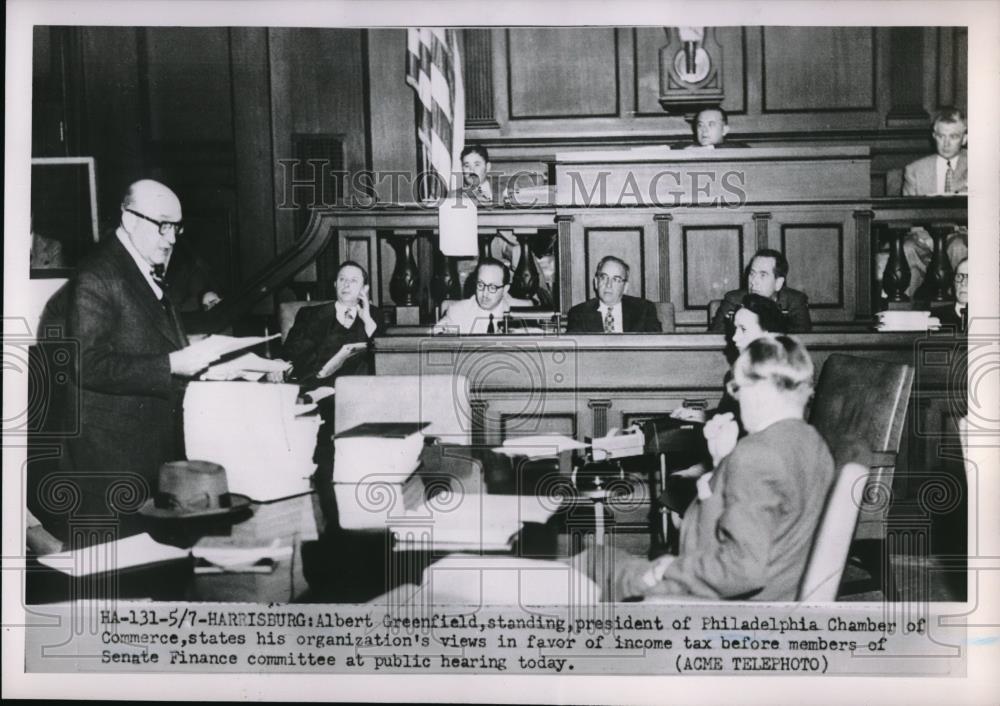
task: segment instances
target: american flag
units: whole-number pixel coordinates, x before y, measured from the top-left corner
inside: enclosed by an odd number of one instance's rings
[[[450,190],[458,186],[452,183],[453,176],[461,173],[460,153],[464,146],[465,103],[457,30],[434,28],[410,28],[408,32],[408,46],[406,72],[406,81],[415,90],[417,98],[417,134],[421,159],[420,170],[438,175],[438,179],[428,178],[423,181],[422,198],[442,196],[441,189]]]

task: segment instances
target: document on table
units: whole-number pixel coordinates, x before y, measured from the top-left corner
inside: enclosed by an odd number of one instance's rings
[[[429,593],[430,602],[481,606],[490,605],[567,605],[596,604],[600,598],[600,589],[594,581],[570,565],[561,562],[502,556],[479,556],[455,553],[438,561],[424,570],[422,588]]]
[[[114,541],[85,547],[66,553],[53,554],[37,557],[40,563],[59,572],[75,577],[84,576],[186,558],[189,554],[188,550],[156,542],[148,533],[144,533]]]
[[[496,452],[512,456],[521,455],[531,458],[536,458],[556,455],[564,451],[583,449],[587,448],[587,445],[570,437],[559,435],[536,435],[510,438],[505,441],[502,446],[492,449]]]

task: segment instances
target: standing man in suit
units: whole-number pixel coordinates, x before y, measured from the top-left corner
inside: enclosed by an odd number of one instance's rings
[[[935,154],[916,160],[905,167],[904,173],[903,196],[943,195],[967,193],[968,189],[967,120],[962,111],[949,107],[938,111],[932,123],[932,132],[935,144]],[[929,234],[923,228],[914,228],[904,239],[904,253],[911,272],[910,283],[905,293],[912,297],[924,280],[927,267],[932,256],[933,242]],[[959,228],[947,237],[945,249],[953,268],[968,255],[966,228]]]
[[[685,148],[745,148],[750,145],[742,142],[727,141],[725,137],[729,134],[728,117],[725,111],[720,107],[703,108],[696,114],[692,123],[694,134],[694,141]]]
[[[370,303],[368,277],[364,267],[349,259],[341,264],[336,275],[337,300],[333,302],[299,309],[283,347],[283,353],[293,364],[292,375],[305,386],[330,385],[335,376],[344,374],[365,375],[372,371],[370,355],[363,351],[378,329],[381,316],[379,310]]]
[[[666,555],[651,562],[615,549],[615,556],[592,556],[592,549],[575,558],[572,563],[598,579],[606,602],[638,596],[691,596],[711,600],[795,601],[834,474],[834,461],[822,436],[804,420],[805,409],[813,390],[813,363],[804,346],[791,336],[765,336],[750,343],[735,363],[729,388],[739,398],[741,419],[749,435],[739,440],[737,425],[731,414],[718,415],[707,423],[704,432],[715,470],[698,480],[698,496],[684,515],[678,556]]]
[[[80,513],[100,515],[116,514],[115,497],[143,499],[155,491],[158,468],[165,462],[183,458],[181,403],[186,380],[205,368],[216,356],[195,345],[190,347],[179,318],[165,290],[164,267],[183,228],[181,205],[175,193],[159,182],[143,179],[131,185],[122,202],[120,223],[112,238],[106,238],[99,249],[82,264],[70,289],[67,316],[68,337],[79,342],[79,373],[70,394],[80,413],[80,434],[67,440],[66,463],[79,475]],[[136,474],[141,478],[124,479],[122,474]]]
[[[630,268],[622,259],[610,255],[602,258],[598,264],[593,284],[597,297],[572,307],[568,313],[567,333],[653,333],[662,332],[662,327],[653,304],[647,300],[629,296],[624,294],[628,287]]]
[[[731,290],[725,294],[722,304],[712,320],[708,330],[712,333],[725,333],[727,326],[731,325],[734,313],[741,307],[744,296],[749,292],[774,300],[788,319],[790,332],[809,332],[812,328],[808,305],[808,298],[805,293],[785,286],[786,279],[789,269],[788,261],[781,252],[771,249],[761,249],[755,253],[749,265],[747,278],[748,289]]]

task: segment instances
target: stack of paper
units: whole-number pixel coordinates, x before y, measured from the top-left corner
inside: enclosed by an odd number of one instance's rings
[[[335,455],[333,477],[340,526],[345,529],[385,528],[389,517],[394,517],[406,512],[406,508],[418,505],[423,499],[423,484],[413,473],[419,467],[425,436],[420,432],[430,424],[426,422],[403,422],[399,423],[366,423],[337,434],[334,440]]]
[[[931,316],[931,311],[914,311],[892,310],[877,313],[876,329],[880,331],[918,331],[935,330],[940,327],[940,320]]]
[[[502,446],[492,450],[511,456],[522,455],[531,458],[537,458],[557,455],[561,452],[587,448],[587,445],[572,438],[560,435],[539,435],[535,436],[514,437],[505,440]]]
[[[51,568],[74,577],[84,576],[186,558],[189,551],[157,542],[147,533],[141,534],[101,544],[88,546],[68,553],[51,554],[38,557],[40,563]]]
[[[478,556],[455,554],[444,558],[424,570],[422,587],[427,593],[432,604],[487,605],[585,605],[599,602],[600,589],[592,580],[571,566],[555,561],[546,561],[500,556]]]
[[[297,385],[242,382],[194,382],[188,385],[184,402],[184,422],[187,458],[216,462],[225,468],[230,492],[244,494],[257,501],[268,501],[311,491],[310,478],[316,468],[312,460],[321,421],[317,416],[296,416]]]

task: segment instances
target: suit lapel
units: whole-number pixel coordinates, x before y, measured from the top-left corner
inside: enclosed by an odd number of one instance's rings
[[[593,305],[588,311],[588,315],[591,319],[589,326],[593,330],[600,332],[603,332],[604,328],[603,323],[599,309],[600,303],[600,299],[595,299]]]
[[[130,290],[129,298],[146,311],[147,319],[158,332],[179,348],[183,348],[187,343],[174,313],[167,310],[156,297],[148,283],[142,275],[135,262],[119,241],[116,235],[112,235],[111,252],[126,288]],[[167,299],[167,305],[172,311],[173,305]]]
[[[631,306],[629,301],[624,295],[621,301],[622,307],[622,327],[623,333],[635,330],[637,328],[635,325],[635,317],[636,313],[635,308]]]

